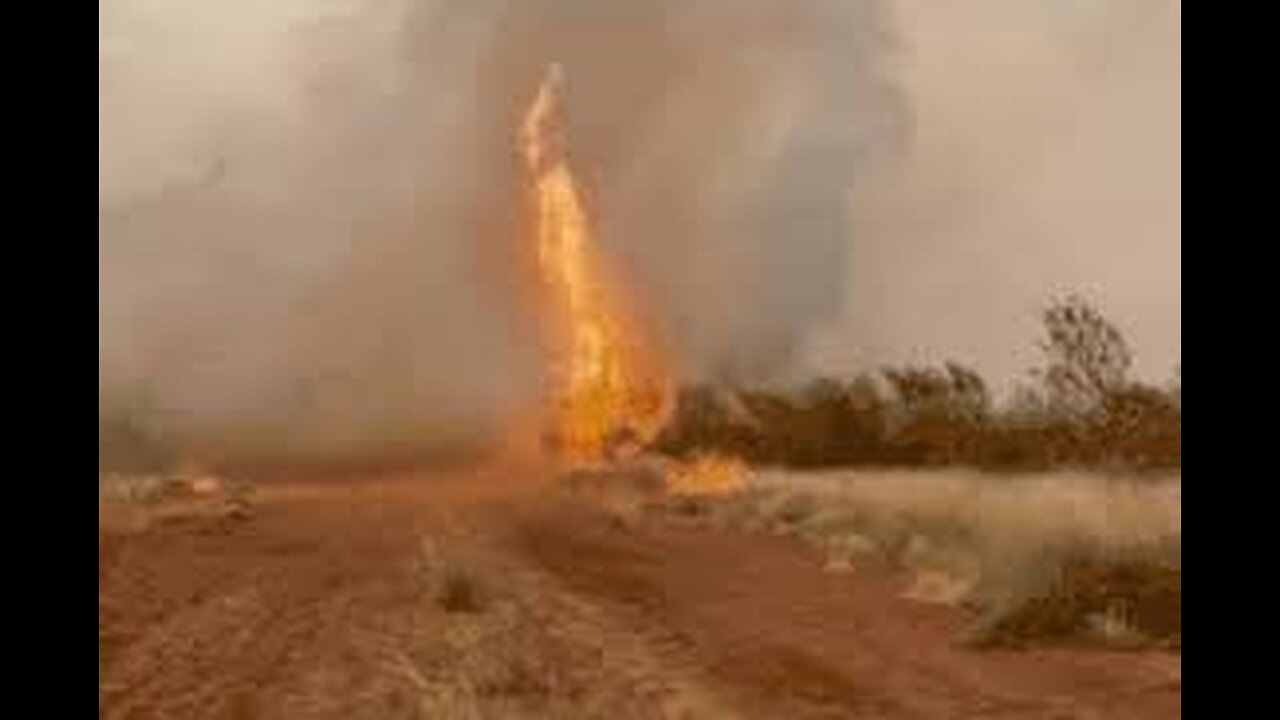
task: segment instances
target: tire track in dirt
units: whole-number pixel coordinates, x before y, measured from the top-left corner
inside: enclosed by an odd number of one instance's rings
[[[353,493],[340,502],[305,500],[265,504],[250,521],[229,522],[206,518],[178,519],[110,539],[106,566],[100,549],[99,612],[100,635],[99,714],[102,718],[371,717],[411,717],[412,698],[393,685],[362,689],[363,703],[344,701],[348,689],[367,684],[362,677],[373,664],[373,638],[402,633],[406,608],[417,602],[400,561],[412,538],[411,514],[393,504],[372,503]],[[319,672],[330,678],[318,694],[307,682]]]
[[[590,506],[554,500],[550,493],[504,487],[475,476],[448,482],[431,479],[270,487],[248,521],[175,520],[121,535],[99,530],[99,715],[105,718],[500,718],[703,719],[738,718],[1180,718],[1181,688],[1163,657],[1055,651],[977,653],[954,646],[967,618],[957,611],[900,600],[898,578],[868,567],[846,576],[824,573],[819,558],[797,541],[682,527],[660,517],[625,523]],[[448,547],[492,594],[490,606],[475,614],[444,614],[419,565],[425,537]]]
[[[955,609],[901,600],[902,580],[887,569],[865,568],[845,575],[826,573],[810,549],[793,540],[681,527],[660,518],[624,523],[582,505],[562,503],[523,515],[517,540],[525,555],[574,592],[610,606],[631,620],[638,632],[661,639],[671,663],[696,663],[696,670],[724,688],[744,717],[831,718],[1172,718],[1181,716],[1181,682],[1171,682],[1167,658],[1066,650],[1035,650],[1018,653],[968,650],[956,644],[970,618]]]
[[[655,658],[649,645],[595,602],[570,593],[498,542],[507,507],[525,503],[470,490],[470,478],[453,481],[408,479],[381,486],[366,483],[273,487],[248,520],[230,523],[208,518],[178,519],[127,533],[100,533],[99,618],[100,633],[99,716],[105,718],[449,718],[535,718],[623,720],[731,718],[694,678]],[[448,614],[439,608],[436,584],[444,568],[423,568],[425,545],[439,546],[447,560],[480,584],[484,606],[475,613]]]

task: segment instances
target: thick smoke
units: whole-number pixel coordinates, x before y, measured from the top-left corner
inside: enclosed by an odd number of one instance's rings
[[[1041,360],[1032,340],[1038,335],[1037,312],[1052,294],[1085,293],[1119,324],[1135,348],[1138,375],[1162,381],[1179,361],[1181,346],[1181,0],[895,0],[895,17],[901,40],[894,73],[912,111],[911,141],[890,165],[881,167],[854,193],[857,230],[845,270],[846,314],[827,329],[809,354],[813,371],[840,373],[885,363],[934,362],[950,357],[972,364],[997,381],[1018,377]]]
[[[895,142],[897,107],[881,71],[888,31],[880,3],[869,0],[631,0],[470,0],[99,1],[99,417],[127,411],[182,442],[228,452],[324,458],[399,450],[484,436],[536,401],[539,371],[533,324],[521,308],[527,277],[511,131],[547,63],[558,60],[567,72],[570,143],[605,246],[644,314],[661,330],[682,375],[757,377],[781,370],[811,325],[839,310],[850,188],[870,154]]]

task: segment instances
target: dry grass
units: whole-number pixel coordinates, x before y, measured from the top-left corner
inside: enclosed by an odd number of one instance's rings
[[[245,479],[210,476],[186,476],[170,474],[128,474],[99,472],[99,531],[121,532],[138,531],[156,522],[175,520],[241,520],[249,518],[253,513],[255,486]]]
[[[181,482],[171,476],[150,474],[99,473],[99,502],[111,504],[140,503],[155,502],[172,496],[180,492]]]
[[[460,534],[424,538],[414,566],[426,601],[417,610],[410,649],[389,654],[386,669],[415,693],[420,717],[459,719],[508,719],[561,718],[565,720],[713,717],[696,691],[666,677],[660,661],[650,656],[644,640],[633,635],[629,627],[612,628],[610,618],[567,593],[540,573],[530,571],[501,552]]]
[[[831,569],[853,569],[867,560],[886,561],[912,572],[916,580],[906,594],[919,600],[970,604],[981,609],[990,626],[1032,600],[1050,593],[1066,568],[1073,563],[1166,568],[1181,572],[1181,477],[1141,481],[1068,474],[1027,477],[988,475],[976,472],[841,472],[808,474],[766,471],[758,474],[747,490],[728,502],[720,514],[730,524],[760,531],[796,534],[825,549]]]
[[[980,645],[1016,647],[1039,641],[1073,642],[1080,640],[1100,642],[1111,647],[1144,648],[1152,645],[1181,650],[1181,573],[1179,569],[1147,563],[1103,563],[1075,561],[1065,567],[1048,591],[1038,594],[988,625],[975,640]]]

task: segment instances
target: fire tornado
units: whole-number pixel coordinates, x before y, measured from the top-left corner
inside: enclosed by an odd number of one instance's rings
[[[547,437],[562,457],[575,463],[603,459],[615,444],[627,440],[643,444],[654,437],[663,425],[670,405],[671,385],[661,354],[603,261],[580,190],[569,163],[561,103],[564,80],[559,65],[551,65],[517,133],[520,152],[528,175],[532,225],[542,289],[543,333],[548,356]]]

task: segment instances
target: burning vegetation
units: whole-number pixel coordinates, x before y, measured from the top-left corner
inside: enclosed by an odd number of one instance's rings
[[[740,459],[728,455],[708,453],[696,456],[672,469],[666,476],[667,489],[671,494],[683,496],[712,496],[727,495],[745,488],[751,476],[750,468]]]

